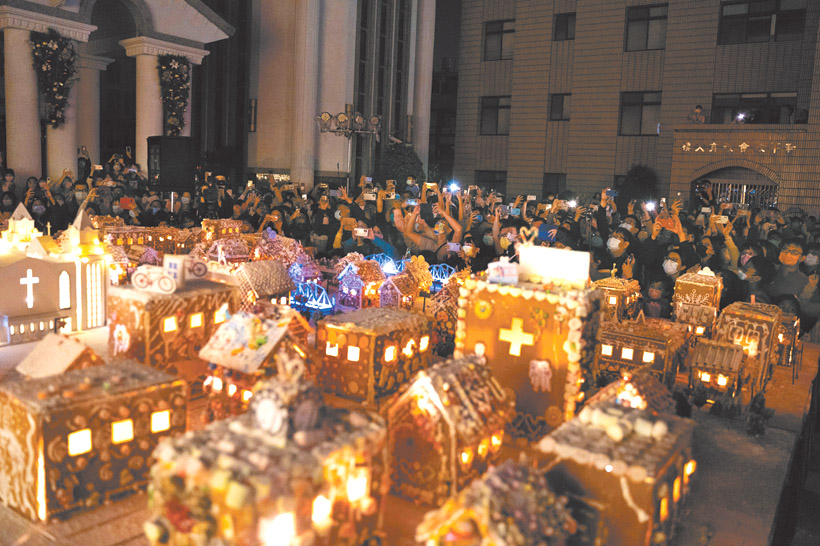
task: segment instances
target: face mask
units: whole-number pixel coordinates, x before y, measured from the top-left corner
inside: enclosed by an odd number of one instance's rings
[[[818,255],[808,254],[810,255],[807,255],[804,261],[807,266],[809,267],[813,267],[817,266],[820,261],[820,257],[816,256]]]
[[[746,254],[745,254],[740,257],[739,261],[741,265],[742,266],[746,265],[746,264],[752,257],[752,255]]]
[[[43,206],[34,206],[32,209],[35,214],[41,214],[45,212],[46,210],[47,209]]]
[[[747,274],[744,271],[740,270],[737,274],[738,278],[743,281],[746,281],[748,278]]]
[[[341,211],[337,211],[339,210],[335,211],[334,215],[336,219],[337,220],[341,220],[342,216],[341,215]]]
[[[648,292],[649,298],[653,300],[657,300],[661,298],[663,293],[659,290],[655,289],[649,289]]]
[[[113,213],[118,214],[122,210],[119,206],[115,205],[112,205],[112,212],[115,212]]]
[[[624,222],[619,225],[619,227],[627,230],[631,232],[635,232],[632,230],[636,229],[630,223]]]
[[[507,238],[505,237],[500,239],[500,245],[503,250],[507,250],[511,244],[511,241]]]
[[[85,192],[75,192],[74,194],[77,201],[82,201],[87,197],[87,193]]]
[[[180,200],[183,205],[186,205],[190,203],[190,198],[186,197],[181,197],[181,199]]]
[[[483,243],[487,246],[492,246],[494,241],[493,242],[493,238],[491,234],[488,234],[483,236]]]
[[[784,251],[779,254],[779,259],[782,264],[788,266],[793,266],[797,265],[800,257],[798,255],[792,254]]]
[[[663,263],[663,270],[667,275],[671,275],[677,272],[679,266],[678,263],[672,260],[666,259]]]
[[[158,207],[151,207],[151,210],[153,214],[157,214],[159,212],[160,208]]]
[[[609,250],[614,251],[618,250],[620,247],[621,242],[618,238],[610,237],[607,241],[607,246]]]
[[[590,239],[590,246],[597,248],[599,248],[603,246],[603,239],[599,236],[595,236]]]

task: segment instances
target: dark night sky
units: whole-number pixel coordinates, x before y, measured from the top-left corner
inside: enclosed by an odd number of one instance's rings
[[[436,27],[434,51],[434,70],[440,70],[441,60],[444,57],[451,57],[458,63],[459,34],[460,30],[461,0],[438,0],[436,4]]]

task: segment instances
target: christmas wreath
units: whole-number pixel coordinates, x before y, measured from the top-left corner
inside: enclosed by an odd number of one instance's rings
[[[186,57],[177,55],[160,55],[158,59],[158,66],[162,100],[164,109],[164,134],[171,136],[179,136],[184,126],[184,114],[188,106],[188,93],[190,86],[190,64]]]
[[[37,75],[39,90],[44,101],[44,113],[53,128],[59,128],[65,121],[65,111],[68,105],[68,95],[74,82],[73,78],[77,70],[76,63],[77,56],[73,40],[62,37],[54,28],[49,28],[46,33],[30,32],[30,41],[32,49],[33,65]]]

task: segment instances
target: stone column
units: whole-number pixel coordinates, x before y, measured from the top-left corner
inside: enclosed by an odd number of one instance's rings
[[[100,73],[114,60],[109,58],[89,55],[81,55],[78,60],[78,73],[79,79],[75,85],[77,98],[76,116],[77,120],[77,127],[76,138],[78,146],[86,146],[92,163],[97,164],[101,162],[100,152]]]
[[[4,46],[6,133],[7,166],[14,169],[16,173],[17,184],[24,183],[27,176],[40,176],[42,172],[41,149],[41,133],[38,104],[38,91],[36,74],[32,66],[31,49],[29,43],[29,31],[17,28],[5,28],[3,32],[4,36]]]
[[[300,0],[295,27],[295,43],[293,102],[294,107],[293,126],[293,144],[291,162],[291,180],[296,183],[304,183],[307,189],[313,188],[315,167],[317,126],[315,120],[317,105],[317,96],[319,36],[319,0]]]
[[[76,174],[77,156],[77,103],[78,93],[76,81],[69,92],[67,107],[64,112],[64,122],[59,128],[54,128],[49,124],[46,128],[47,173],[50,178],[55,181],[59,179],[64,169],[69,168]]]
[[[432,82],[435,22],[436,0],[419,0],[417,26],[414,105],[413,110],[413,144],[426,172],[429,166],[429,149],[430,109],[432,89]]]
[[[90,33],[97,27],[48,15],[32,12],[3,4],[0,8],[0,27],[4,34],[4,49],[6,132],[7,165],[15,170],[17,182],[23,182],[27,176],[38,176],[42,175],[41,136],[39,113],[37,80],[35,71],[32,66],[32,56],[30,42],[30,31],[45,32],[50,28],[54,28],[63,36],[77,41],[86,42]]]
[[[162,103],[158,67],[158,56],[166,54],[181,55],[186,56],[191,63],[199,65],[208,51],[176,44],[146,37],[137,37],[118,42],[125,48],[127,56],[136,57],[136,141],[135,160],[147,175],[147,137],[163,135],[163,107]]]

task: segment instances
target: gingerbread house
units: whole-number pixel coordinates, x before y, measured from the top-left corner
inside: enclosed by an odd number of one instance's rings
[[[338,275],[339,289],[337,297],[337,305],[346,310],[353,310],[379,306],[379,290],[386,279],[378,263],[374,261],[359,260],[349,263]]]
[[[0,345],[21,343],[38,340],[50,332],[76,332],[105,325],[106,313],[106,293],[109,277],[107,246],[101,242],[87,214],[83,211],[56,242],[52,237],[38,233],[24,206],[20,205],[9,222],[9,229],[0,234],[0,276],[7,281],[0,296]]]
[[[312,363],[311,373],[324,391],[339,398],[375,408],[386,397],[394,393],[419,370],[427,366],[431,352],[429,322],[425,316],[419,313],[397,309],[383,308],[367,308],[348,313],[325,317],[318,322],[316,338],[317,348],[323,355],[323,361]]]
[[[724,308],[718,319],[712,339],[742,346],[745,357],[744,367],[750,379],[744,384],[750,388],[748,402],[758,392],[764,390],[771,373],[771,368],[777,357],[778,336],[782,322],[782,311],[778,306],[760,303],[736,302]]]
[[[437,505],[481,475],[497,461],[506,425],[511,421],[514,413],[514,397],[511,392],[502,388],[491,375],[483,357],[471,356],[443,362],[421,371],[392,399],[387,407],[390,482],[393,493],[413,502]]]
[[[379,290],[379,303],[381,307],[388,307],[412,310],[416,299],[419,295],[419,285],[415,282],[411,276],[406,273],[402,273],[387,278],[381,286]]]
[[[596,386],[601,386],[645,367],[659,380],[670,388],[674,385],[678,369],[685,359],[688,347],[687,341],[689,333],[687,326],[662,319],[653,318],[647,319],[641,313],[636,321],[604,322],[598,330],[598,342],[596,346],[592,377]]]
[[[384,478],[384,422],[378,416],[325,407],[316,388],[301,381],[283,383],[272,380],[256,392],[249,413],[236,418],[213,423],[203,430],[162,443],[153,454],[157,461],[152,472],[152,494],[148,505],[153,515],[145,527],[151,545],[208,543],[243,544],[312,544],[316,546],[357,546],[378,540],[382,522],[382,498],[386,492]]]
[[[617,321],[637,318],[641,294],[640,285],[637,280],[612,277],[601,279],[593,283],[595,287],[601,290],[602,294],[601,315],[603,320]]]
[[[238,286],[241,299],[241,309],[246,310],[251,310],[258,300],[265,299],[282,304],[288,304],[291,293],[296,287],[284,264],[278,261],[267,260],[261,261],[242,263],[235,271],[232,276],[232,282]]]
[[[228,238],[237,238],[241,237],[242,221],[233,219],[203,219],[202,224],[201,239],[209,243],[213,242],[219,239]]]
[[[742,346],[720,341],[701,338],[698,339],[687,360],[687,366],[689,370],[689,386],[693,391],[703,389],[707,399],[715,399],[726,396],[734,400],[741,391],[742,387],[751,382],[752,378],[745,368],[745,358]]]
[[[311,282],[321,279],[321,273],[318,264],[312,256],[307,253],[299,241],[278,234],[267,228],[254,243],[251,255],[251,260],[275,260],[284,264],[294,282]]]
[[[593,407],[599,404],[614,403],[626,407],[635,408],[649,412],[654,415],[662,413],[676,414],[676,404],[668,387],[659,381],[655,375],[645,368],[635,373],[626,375],[600,389],[596,394],[586,400],[585,407]]]
[[[32,376],[24,375],[31,367],[23,366],[0,382],[0,475],[0,502],[33,521],[46,521],[54,516],[77,509],[96,505],[119,493],[141,487],[147,483],[151,453],[161,437],[184,433],[186,418],[186,388],[184,382],[164,373],[130,361],[100,366],[81,358],[60,358],[60,350],[73,350],[69,341],[47,338],[34,350],[41,356],[51,355],[51,359],[37,362]]]
[[[642,545],[671,544],[676,526],[683,513],[683,504],[691,489],[691,479],[696,467],[692,452],[693,421],[665,413],[654,414],[612,402],[584,408],[576,418],[565,423],[540,441],[537,446],[543,458],[542,464],[549,468],[547,479],[551,487],[563,493],[588,499],[599,507],[608,533],[607,544]]]
[[[142,290],[132,286],[110,288],[108,296],[109,322],[108,350],[112,357],[131,357],[147,365],[179,375],[189,382],[192,394],[198,394],[203,380],[208,374],[207,364],[198,357],[198,353],[220,325],[239,309],[239,292],[235,286],[204,280],[193,280],[171,293],[161,293]]]
[[[590,373],[596,332],[599,322],[599,293],[589,288],[589,257],[587,253],[523,245],[519,248],[521,264],[508,263],[516,270],[514,285],[489,282],[477,277],[466,280],[460,290],[455,356],[473,353],[486,357],[493,374],[503,386],[515,392],[517,413],[510,430],[515,436],[536,439],[572,417],[584,375]]]
[[[723,287],[722,278],[714,275],[710,270],[706,269],[695,273],[685,273],[678,278],[675,283],[673,302],[673,317],[676,322],[688,325],[690,330],[693,334],[692,343],[695,337],[711,337],[720,307],[720,300]]]
[[[241,238],[230,237],[218,239],[210,244],[206,253],[206,258],[211,261],[224,266],[228,266],[232,272],[238,265],[249,261],[250,257],[250,251],[247,243]]]
[[[315,356],[308,346],[308,337],[311,327],[300,314],[283,305],[270,305],[258,313],[239,312],[233,315],[217,329],[199,353],[199,357],[209,363],[210,373],[203,383],[204,391],[209,394],[207,421],[219,419],[244,412],[253,395],[252,389],[258,382],[276,374],[278,358]]]
[[[602,544],[605,536],[596,511],[584,503],[576,501],[551,489],[542,473],[523,462],[506,461],[492,469],[438,509],[427,513],[417,528],[415,538],[418,543],[430,546],[516,545],[557,545],[568,544],[589,545]]]
[[[432,323],[432,345],[436,354],[443,357],[448,357],[453,354],[455,347],[455,335],[457,320],[459,289],[470,276],[470,270],[462,270],[450,277],[441,290],[431,298],[430,311],[433,318]]]

